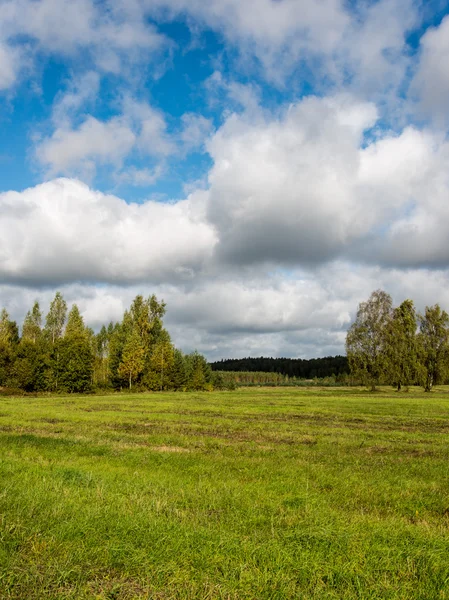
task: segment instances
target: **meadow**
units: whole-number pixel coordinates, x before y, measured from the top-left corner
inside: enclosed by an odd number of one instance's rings
[[[428,395],[414,389],[400,394],[386,388],[377,393],[345,388],[243,388],[233,392],[137,394],[132,395],[0,398],[0,598],[5,599],[257,599],[449,599],[449,389],[442,388]]]

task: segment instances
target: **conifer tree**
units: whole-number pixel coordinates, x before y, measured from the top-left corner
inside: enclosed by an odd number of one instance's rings
[[[84,321],[77,305],[74,303],[68,315],[67,322],[63,338],[57,341],[56,348],[58,353],[59,369],[59,388],[69,392],[86,392],[92,387],[93,371],[93,331],[86,328]]]
[[[92,385],[93,359],[90,345],[87,338],[79,335],[74,335],[57,340],[54,350],[57,354],[57,363],[55,367],[57,378],[57,389],[69,392],[86,392],[90,390]]]
[[[31,311],[28,311],[24,320],[22,331],[22,339],[25,339],[35,343],[39,340],[42,333],[42,315],[39,304],[36,300]]]
[[[82,315],[81,314],[77,305],[74,303],[68,315],[66,328],[65,330],[64,337],[68,338],[72,338],[79,337],[87,339],[87,334]]]
[[[173,358],[173,364],[169,374],[171,387],[176,391],[185,389],[187,386],[187,377],[186,362],[183,354],[179,349],[174,349]]]
[[[46,383],[45,373],[48,361],[45,344],[40,339],[35,342],[30,339],[22,338],[18,346],[14,361],[11,368],[10,381],[13,386],[24,390],[28,392],[46,390]]]
[[[189,388],[197,391],[206,389],[211,386],[212,370],[204,357],[196,351],[187,357],[188,371],[188,386]]]
[[[127,335],[127,331],[123,323],[116,323],[111,327],[111,323],[108,329],[109,347],[109,353],[108,366],[109,380],[114,388],[120,388],[124,382],[122,377],[119,372],[119,368],[122,358],[123,350]]]

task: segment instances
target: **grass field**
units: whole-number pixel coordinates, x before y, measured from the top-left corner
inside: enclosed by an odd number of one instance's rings
[[[0,398],[0,598],[29,599],[167,599],[214,598],[227,599],[392,598],[449,599],[449,391],[397,393],[387,390],[374,394],[352,389],[321,389],[264,388],[221,393],[39,398]]]

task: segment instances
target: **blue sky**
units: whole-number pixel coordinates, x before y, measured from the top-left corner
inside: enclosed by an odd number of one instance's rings
[[[0,302],[20,321],[35,297],[45,305],[57,289],[79,304],[87,321],[95,327],[118,317],[135,293],[158,293],[169,305],[167,320],[175,342],[187,350],[197,348],[213,358],[251,354],[314,356],[343,352],[345,333],[359,302],[381,285],[399,302],[411,296],[420,308],[438,301],[448,308],[447,193],[449,189],[449,5],[448,1],[388,0],[367,1],[315,0],[126,0],[0,0]]]

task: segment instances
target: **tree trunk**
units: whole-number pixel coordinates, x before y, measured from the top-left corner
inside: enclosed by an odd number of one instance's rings
[[[402,385],[401,387],[401,382],[398,382],[397,386],[397,390],[398,392],[401,391]]]
[[[130,372],[129,381],[129,388],[131,391],[132,383],[132,377]]]

